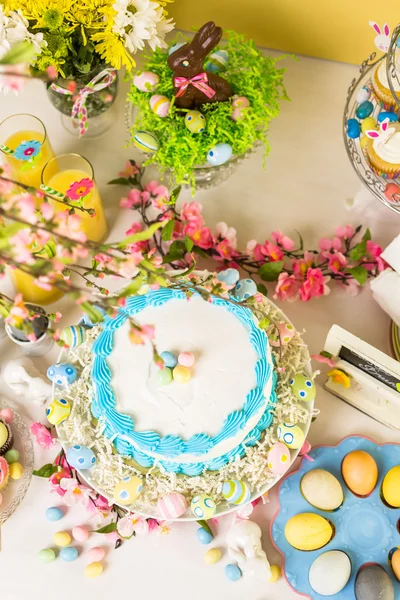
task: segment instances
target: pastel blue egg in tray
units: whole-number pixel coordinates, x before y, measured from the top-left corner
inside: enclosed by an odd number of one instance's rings
[[[322,600],[328,597],[337,600],[400,600],[400,534],[398,529],[400,516],[400,445],[393,443],[380,445],[362,436],[351,436],[343,439],[337,446],[321,446],[313,448],[308,455],[313,461],[303,459],[299,469],[285,477],[278,489],[279,509],[271,524],[271,535],[274,545],[282,555],[284,576],[294,591],[313,600]]]

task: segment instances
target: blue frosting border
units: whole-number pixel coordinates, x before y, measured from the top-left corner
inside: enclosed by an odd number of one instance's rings
[[[93,359],[92,372],[92,380],[94,395],[91,407],[93,416],[98,419],[103,418],[105,422],[104,434],[110,438],[115,437],[114,444],[120,454],[131,457],[144,467],[151,467],[156,459],[147,453],[154,452],[165,457],[164,461],[156,460],[165,470],[194,475],[201,473],[204,469],[217,470],[236,456],[244,456],[245,446],[254,445],[272,421],[272,410],[277,400],[275,392],[277,377],[267,359],[268,353],[268,340],[265,332],[258,327],[250,310],[237,303],[218,298],[212,298],[213,304],[223,306],[241,321],[249,332],[250,341],[256,351],[258,358],[255,366],[256,386],[248,394],[241,410],[234,411],[227,416],[219,433],[213,437],[200,433],[194,435],[186,441],[176,435],[169,435],[161,437],[154,431],[136,432],[133,418],[116,410],[116,399],[111,386],[112,375],[106,359],[114,350],[114,332],[123,325],[129,316],[134,316],[148,306],[160,306],[173,299],[187,299],[184,291],[168,288],[149,292],[145,295],[129,297],[125,306],[115,318],[107,317],[103,323],[102,330],[92,346]],[[224,455],[206,462],[186,463],[171,462],[167,460],[181,454],[202,455],[211,450],[216,444],[235,435],[239,429],[243,429],[250,418],[257,413],[265,402],[264,387],[272,375],[273,379],[271,394],[265,412],[255,427],[240,445]]]

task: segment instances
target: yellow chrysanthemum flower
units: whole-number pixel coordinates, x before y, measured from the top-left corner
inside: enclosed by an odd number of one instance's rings
[[[334,383],[341,385],[346,388],[350,388],[351,384],[351,377],[341,369],[333,368],[335,369],[333,369],[327,373],[327,376],[331,378]]]
[[[91,40],[96,43],[96,50],[105,62],[106,63],[119,70],[123,65],[130,71],[136,64],[135,62],[125,48],[122,41],[110,30],[105,31],[96,33],[91,36]]]

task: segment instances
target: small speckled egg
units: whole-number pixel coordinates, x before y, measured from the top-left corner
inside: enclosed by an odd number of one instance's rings
[[[195,358],[192,352],[181,352],[178,356],[178,363],[181,365],[189,368],[193,366],[195,362]]]
[[[318,556],[313,562],[309,571],[309,581],[311,586],[316,593],[325,596],[332,596],[338,594],[347,584],[351,575],[351,563],[348,555],[341,551],[333,550],[324,553]]]
[[[158,514],[162,520],[167,520],[174,519],[178,518],[184,514],[188,506],[186,498],[182,494],[175,492],[173,492],[163,497],[158,500],[157,507]]]
[[[368,117],[362,121],[361,127],[361,131],[364,133],[366,132],[364,131],[375,129],[377,128],[377,124],[375,119],[372,117]]]
[[[218,166],[223,164],[227,162],[232,156],[232,148],[229,144],[225,143],[220,143],[208,151],[207,158],[208,163],[214,166]]]
[[[229,56],[227,51],[220,49],[222,50],[217,50],[209,55],[204,65],[204,70],[214,73],[222,72],[226,70],[229,60]]]
[[[57,546],[62,547],[68,546],[71,542],[71,537],[68,532],[62,531],[58,532],[56,532],[53,537],[53,541]]]
[[[114,489],[114,498],[115,502],[121,505],[125,506],[133,503],[137,498],[141,492],[143,488],[143,484],[142,479],[136,476],[133,476],[125,478],[116,485]]]
[[[241,570],[240,569],[237,565],[233,564],[228,564],[227,566],[226,564],[224,571],[225,575],[229,581],[235,582],[239,580],[241,578],[242,574]]]
[[[89,532],[87,528],[83,526],[77,526],[72,529],[72,535],[75,540],[79,542],[84,542],[88,539],[89,535]]]
[[[365,451],[359,450],[355,450],[346,455],[343,460],[341,465],[343,478],[347,486],[355,495],[363,497],[369,495],[374,489],[376,485],[378,477],[378,470],[377,465],[373,457]]]
[[[218,273],[217,276],[218,281],[224,282],[226,286],[230,288],[235,286],[238,281],[239,281],[240,275],[238,270],[233,268],[228,268]]]
[[[65,386],[70,385],[76,381],[77,377],[77,370],[72,364],[68,363],[56,363],[48,368],[47,372],[47,376],[50,381],[58,385]]]
[[[382,486],[382,494],[386,502],[392,507],[396,508],[400,508],[400,465],[397,465],[388,471],[384,478]]]
[[[397,579],[398,580],[400,581],[400,549],[398,548],[393,550],[395,551],[392,553],[390,557],[390,561],[393,572]]]
[[[251,279],[242,279],[237,282],[234,291],[234,297],[240,301],[243,301],[253,296],[257,293],[257,287],[255,282]]]
[[[268,466],[275,475],[281,475],[285,473],[289,467],[290,463],[290,453],[288,447],[284,443],[280,442],[276,442],[269,451],[267,456]]]
[[[51,548],[45,548],[47,549],[43,549],[38,552],[38,557],[39,561],[43,564],[47,564],[54,561],[56,557],[55,551]]]
[[[191,509],[194,515],[199,519],[203,519],[207,520],[212,518],[216,511],[216,505],[212,499],[206,494],[201,494],[194,497],[191,502]]]
[[[85,328],[81,326],[77,325],[78,326],[70,326],[63,329],[60,336],[60,340],[64,342],[68,347],[72,348],[80,346],[85,340]]]
[[[90,469],[94,465],[96,461],[96,457],[91,449],[83,445],[75,445],[67,449],[66,453],[66,457],[67,461],[73,468],[78,469]]]
[[[233,121],[237,122],[243,119],[244,118],[246,109],[237,107],[232,110],[231,117]]]
[[[63,510],[58,507],[51,507],[46,510],[46,511],[45,515],[47,520],[53,522],[54,522],[58,521],[63,518],[64,514]]]
[[[164,118],[168,115],[170,107],[170,100],[166,96],[160,95],[154,95],[150,98],[149,102],[152,112],[158,116]]]
[[[195,110],[191,110],[186,113],[185,119],[185,124],[188,129],[193,133],[200,133],[204,131],[206,126],[206,120],[204,116],[200,111]]]
[[[46,411],[46,415],[49,422],[53,425],[59,425],[70,416],[71,408],[69,401],[65,399],[61,398],[62,399],[56,399],[47,407]]]
[[[177,357],[173,353],[168,351],[165,351],[160,354],[160,356],[164,363],[166,367],[170,368],[174,368],[178,363]]]
[[[343,491],[340,483],[336,477],[328,471],[321,469],[313,469],[305,474],[302,479],[300,485],[301,491],[305,499],[312,505],[320,510],[333,511],[340,507],[344,498]]]
[[[172,381],[172,372],[170,368],[166,367],[162,368],[164,369],[159,369],[159,370],[156,375],[156,377],[158,385],[162,386],[169,385]]]
[[[232,100],[232,105],[233,109],[231,117],[234,121],[238,121],[242,119],[245,115],[246,109],[250,107],[250,102],[246,97],[240,96],[235,96]]]
[[[231,479],[224,483],[222,489],[222,494],[225,499],[230,503],[236,505],[246,504],[250,501],[251,495],[250,489],[248,487],[244,482],[235,479]]]
[[[172,45],[168,50],[168,56],[183,46],[185,46],[185,42],[177,42],[177,43]]]
[[[393,584],[386,570],[381,565],[375,564],[364,566],[359,570],[356,578],[354,591],[356,600],[395,600],[395,593]]]
[[[149,132],[139,130],[134,133],[133,142],[136,147],[140,150],[145,153],[152,154],[156,152],[159,148],[159,142],[157,138],[153,134]]]
[[[86,553],[86,557],[89,563],[98,562],[102,560],[105,556],[105,550],[101,547],[93,547]]]
[[[63,561],[67,562],[71,562],[75,560],[78,556],[78,552],[77,548],[70,546],[72,547],[66,547],[61,549],[60,552],[60,557]]]
[[[327,544],[331,539],[333,535],[333,530],[331,525],[328,520],[318,514],[310,513],[300,513],[290,518],[287,522],[285,528],[285,536],[288,543],[298,550],[311,551],[321,548]]]
[[[291,449],[297,449],[301,448],[305,440],[305,436],[303,430],[297,425],[289,423],[279,423],[277,430],[277,434],[278,440],[284,443]]]
[[[390,122],[396,122],[400,119],[396,113],[388,111],[384,111],[380,113],[379,114],[377,118],[379,124],[380,123],[384,121],[385,119],[389,119]]]
[[[213,538],[212,534],[208,531],[202,527],[201,527],[196,531],[196,536],[198,540],[201,544],[206,545],[210,544],[212,542]]]
[[[293,393],[297,399],[302,400],[300,401],[310,402],[314,400],[316,395],[316,388],[312,380],[308,376],[301,374],[296,374],[289,382]]]
[[[281,345],[285,345],[289,343],[295,334],[295,330],[294,326],[289,323],[285,322],[278,322],[276,326],[272,328],[271,333],[269,333],[269,341],[272,347],[277,347]]]
[[[89,578],[95,578],[101,575],[102,574],[104,569],[102,564],[99,562],[93,562],[86,566],[84,573]]]
[[[274,583],[278,581],[281,577],[281,568],[277,565],[271,565],[270,567],[271,573],[270,580],[269,578],[268,583]]]
[[[0,412],[0,417],[5,423],[9,424],[13,422],[14,418],[14,411],[10,408],[9,407],[2,409]]]
[[[369,99],[371,92],[368,87],[363,87],[357,92],[356,97],[356,102],[359,104],[361,104]]]
[[[206,553],[204,557],[205,564],[212,565],[217,563],[221,560],[222,556],[221,550],[218,548],[210,548]]]
[[[179,365],[174,368],[173,373],[173,379],[178,383],[182,383],[180,384],[186,383],[191,379],[192,375],[190,369],[184,366],[180,365]]]
[[[5,453],[4,457],[9,465],[18,461],[19,461],[20,455],[18,450],[16,449],[11,449]]]
[[[24,473],[24,469],[21,463],[17,462],[13,462],[9,467],[9,473],[10,477],[14,480],[18,480],[21,479]]]
[[[153,92],[157,87],[159,83],[159,76],[156,74],[149,71],[143,71],[145,72],[140,72],[134,76],[133,81],[134,85],[141,91],[146,92]]]

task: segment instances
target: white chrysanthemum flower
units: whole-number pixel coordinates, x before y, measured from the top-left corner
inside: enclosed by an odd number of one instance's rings
[[[9,20],[6,16],[0,4],[0,60],[9,52],[11,46],[7,36],[7,29]]]
[[[113,7],[117,13],[114,22],[113,30],[123,38],[126,48],[132,53],[144,49],[146,40],[154,51],[156,47],[166,47],[164,40],[165,35],[174,28],[174,24],[171,19],[167,20],[164,18],[162,10],[158,3],[147,0],[117,0]]]
[[[29,23],[23,16],[20,10],[17,12],[13,10],[10,14],[7,30],[7,37],[10,44],[12,45],[26,41],[30,42],[33,45],[36,55],[40,54],[42,47],[48,44],[43,38],[43,34],[41,33],[33,34],[28,31]]]

